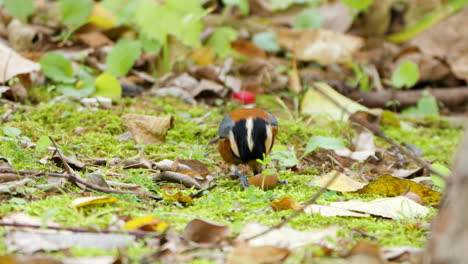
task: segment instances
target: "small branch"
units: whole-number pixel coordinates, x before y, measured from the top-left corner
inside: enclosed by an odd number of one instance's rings
[[[78,178],[75,175],[71,174],[52,173],[40,171],[36,171],[16,170],[9,168],[0,168],[0,173],[16,173],[27,177],[44,176],[64,178],[76,184],[77,183],[81,184],[88,188],[92,190],[108,193],[127,194],[142,195],[157,200],[162,200],[162,198],[153,194],[145,192],[141,192],[127,191],[117,190],[106,188],[86,182],[85,180]]]
[[[155,236],[160,234],[155,232],[137,231],[124,231],[105,229],[96,230],[92,230],[87,228],[73,227],[46,226],[30,224],[0,222],[0,226],[11,227],[24,228],[43,229],[47,229],[61,231],[69,231],[77,233],[90,233],[111,234],[109,233],[125,234],[139,237],[148,236]]]
[[[417,156],[411,151],[407,148],[403,146],[396,141],[386,136],[382,130],[377,126],[372,124],[363,118],[358,117],[351,120],[367,129],[375,135],[381,138],[388,143],[396,148],[402,153],[414,161],[419,165],[424,168],[431,173],[439,176],[443,179],[445,179],[445,176],[438,172],[433,169],[430,164],[424,161]],[[321,94],[345,113],[352,116],[351,112],[327,94],[320,88],[315,85],[312,85],[313,89],[314,89]]]
[[[292,214],[282,220],[281,222],[262,232],[253,236],[246,238],[246,242],[256,238],[264,235],[276,229],[278,229],[285,225],[287,223],[292,219],[303,213],[306,207],[310,205],[315,203],[318,198],[322,195],[335,180],[339,177],[340,173],[336,171],[332,178],[309,200],[303,205],[302,205],[300,209],[296,211]]]
[[[218,186],[218,185],[215,184],[205,189],[199,191],[189,196],[192,198],[199,198],[203,196],[205,192],[208,192],[212,190]]]

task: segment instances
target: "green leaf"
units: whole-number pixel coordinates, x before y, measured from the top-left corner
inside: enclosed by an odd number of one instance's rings
[[[319,10],[315,8],[307,8],[296,16],[296,17],[293,24],[293,28],[300,29],[318,28],[322,25],[323,21],[323,18]]]
[[[18,137],[21,133],[22,131],[20,129],[13,127],[4,127],[3,130],[4,135],[8,136],[9,137]]]
[[[339,138],[326,137],[322,136],[314,136],[309,139],[309,140],[307,144],[306,149],[302,157],[306,156],[318,148],[328,149],[331,150],[335,150],[344,149],[345,147],[343,140]]]
[[[367,9],[373,2],[373,0],[342,0],[342,2],[351,8],[356,10],[359,11],[367,10]]]
[[[42,136],[36,143],[36,151],[38,152],[42,152],[46,150],[52,143],[48,136]]]
[[[236,6],[238,7],[242,15],[248,15],[249,11],[249,4],[248,0],[223,0],[223,2],[225,5]]]
[[[402,63],[401,63],[398,68],[394,71],[391,78],[392,84],[395,87],[400,89],[406,87],[406,88],[410,88],[416,84],[418,82],[419,78],[419,71],[418,67],[414,62],[410,61],[406,61]]]
[[[93,0],[60,0],[58,3],[61,11],[62,21],[63,24],[69,27],[76,27],[81,25],[87,22],[88,17],[89,17],[92,11],[93,5]]]
[[[207,41],[206,45],[212,48],[215,53],[220,57],[218,58],[224,59],[230,55],[232,55],[234,52],[231,47],[231,42],[237,38],[237,31],[230,27],[218,27],[213,33]]]
[[[45,76],[57,82],[72,83],[76,80],[73,77],[73,70],[72,63],[64,57],[57,53],[49,52],[41,57],[40,62],[41,68]]]
[[[264,50],[268,52],[272,52],[274,53],[280,51],[281,49],[278,43],[277,42],[277,36],[275,33],[271,32],[261,32],[263,33],[258,33],[253,36],[252,41],[258,46]]]
[[[141,54],[141,44],[139,41],[130,39],[120,39],[117,43],[113,48],[108,55],[106,60],[107,64],[107,72],[113,75],[118,77],[125,76],[129,71],[132,67],[135,62]]]
[[[436,188],[436,190],[441,191],[445,189],[445,184],[446,186],[445,179],[435,174],[430,174],[432,181]],[[439,163],[435,163],[431,165],[431,168],[444,176],[445,178],[450,176],[452,172],[446,167],[443,164]]]
[[[402,111],[404,115],[427,116],[438,116],[439,114],[439,110],[438,106],[437,101],[433,96],[429,94],[425,94],[424,96],[419,99],[416,107],[411,107]]]
[[[95,96],[99,96],[106,97],[113,99],[117,99],[121,97],[121,93],[122,93],[121,87],[118,81],[114,76],[110,74],[105,72],[100,75],[96,78],[95,83],[96,90],[94,94]]]
[[[32,0],[6,0],[5,2],[5,6],[8,12],[13,16],[19,18],[22,22],[26,23],[27,22],[27,18],[34,12],[35,8],[34,1]]]
[[[275,160],[278,160],[280,166],[283,167],[291,167],[295,166],[299,164],[299,161],[296,156],[294,152],[290,151],[276,151],[271,153],[271,158]]]

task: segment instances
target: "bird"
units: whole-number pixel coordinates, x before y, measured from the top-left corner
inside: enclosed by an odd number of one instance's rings
[[[263,160],[265,156],[268,156],[273,146],[278,130],[278,121],[273,115],[259,108],[246,108],[244,109],[238,109],[226,114],[220,123],[218,130],[218,150],[222,158],[226,163],[230,164],[233,174],[239,177],[242,185],[245,189],[249,186],[247,178],[239,172],[236,165],[243,164],[249,165],[255,175],[263,171],[263,167],[256,159]]]

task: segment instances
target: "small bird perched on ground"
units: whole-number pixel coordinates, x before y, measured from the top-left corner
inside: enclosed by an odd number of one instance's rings
[[[269,113],[259,108],[253,108],[249,109],[241,109],[235,110],[225,116],[221,122],[218,131],[218,150],[224,161],[231,165],[232,172],[240,178],[242,186],[247,188],[249,185],[246,177],[239,172],[236,165],[245,164],[252,168],[254,175],[260,173],[263,169],[261,164],[257,162],[257,159],[262,159],[269,154],[274,143],[275,137],[278,131],[278,123],[275,117]]]

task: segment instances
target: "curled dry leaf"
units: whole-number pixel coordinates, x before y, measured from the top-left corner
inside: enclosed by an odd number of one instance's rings
[[[9,43],[12,48],[17,51],[23,51],[38,50],[41,48],[43,36],[36,28],[31,25],[22,23],[20,20],[14,19],[9,23],[7,30],[8,32],[8,37]]]
[[[226,263],[229,264],[252,264],[250,263],[262,264],[281,263],[291,254],[290,250],[284,248],[269,246],[250,247],[244,244],[238,244],[234,249],[228,256]]]
[[[194,187],[197,189],[202,189],[202,187],[199,182],[198,182],[193,178],[189,175],[177,172],[167,171],[162,171],[155,179],[155,180],[159,180],[177,183],[182,184],[186,187],[189,188]]]
[[[418,195],[426,202],[431,205],[436,204],[440,201],[441,197],[440,193],[429,188],[419,183],[409,180],[393,177],[390,175],[382,175],[376,179],[372,182],[368,184],[361,189],[357,190],[356,193],[364,194],[365,193],[377,194],[389,196],[396,196],[401,195],[408,190]]]
[[[150,169],[154,166],[153,165],[152,161],[149,160],[141,153],[136,156],[126,160],[120,163],[121,166],[125,169],[133,169],[137,168]]]
[[[74,38],[84,43],[90,47],[94,48],[98,48],[103,46],[112,45],[113,43],[108,37],[101,32],[99,31],[90,31],[88,32],[78,33],[74,35]]]
[[[366,213],[377,216],[394,219],[422,218],[428,215],[429,209],[407,198],[402,196],[397,197],[377,199],[369,202],[357,201],[334,202],[330,203],[330,206],[359,212]]]
[[[0,43],[0,58],[3,58],[0,61],[0,82],[4,83],[16,76],[23,74],[27,74],[40,71],[40,66],[39,64],[24,58],[9,47],[2,43]]]
[[[275,201],[271,202],[271,206],[277,211],[288,210],[295,210],[295,211],[300,209],[300,207],[298,203],[294,198],[288,196],[284,196],[280,201]]]
[[[253,185],[258,187],[262,189],[263,190],[270,190],[272,189],[278,184],[279,180],[276,173],[274,174],[265,175],[261,173],[249,178],[248,177],[248,181],[249,185]]]
[[[329,185],[327,189],[330,190],[338,191],[343,192],[352,192],[360,189],[364,187],[366,183],[359,182],[340,172],[338,172],[339,174],[335,180]],[[315,186],[322,187],[326,185],[330,180],[330,179],[334,177],[337,172],[335,171],[331,171],[324,176],[313,182],[312,185]]]
[[[220,243],[224,240],[231,234],[231,230],[228,226],[218,223],[200,219],[195,219],[188,223],[183,233],[183,236],[186,240],[206,245],[216,245]]]
[[[127,221],[123,227],[121,227],[125,230],[133,231],[135,230],[139,230],[151,232],[163,232],[169,227],[168,223],[154,216],[150,215],[148,216],[144,216],[132,219],[132,220]]]
[[[104,178],[102,174],[98,173],[92,173],[87,175],[88,177],[87,182],[101,187],[108,188],[110,187]]]
[[[171,171],[174,163],[174,161],[166,159],[159,162],[154,163],[155,168],[160,170],[163,171]],[[188,171],[192,170],[192,168],[179,162],[178,166],[177,164],[177,170],[175,171]]]
[[[98,196],[94,197],[84,197],[78,198],[72,201],[71,206],[76,208],[83,207],[91,205],[102,204],[107,204],[116,202],[118,199],[114,197]]]
[[[81,170],[85,168],[86,166],[86,164],[80,161],[74,156],[67,156],[62,153],[61,155],[66,163],[73,169],[76,170]],[[63,167],[63,163],[61,157],[60,159],[60,155],[57,152],[53,155],[52,160],[53,162],[57,164],[57,166]]]
[[[352,60],[353,54],[355,53],[363,46],[364,42],[361,38],[353,36],[322,29],[290,30],[292,29],[277,29],[278,39],[278,43],[294,54],[299,61],[314,61],[324,65],[327,65],[335,63],[344,63]]]
[[[152,144],[159,144],[163,143],[167,134],[168,130],[173,127],[173,116],[165,117],[158,117],[146,115],[132,114],[127,114],[122,116],[123,124],[125,127],[131,131],[134,138],[137,143]]]

